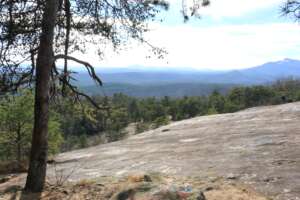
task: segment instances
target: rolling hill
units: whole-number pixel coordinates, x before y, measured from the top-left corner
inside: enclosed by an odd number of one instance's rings
[[[89,77],[87,73],[80,72],[74,76],[78,81],[78,85],[85,91],[91,94],[103,94],[103,90],[108,95],[121,92],[133,96],[141,97],[146,96],[172,96],[176,97],[181,96],[205,95],[216,89],[224,92],[236,85],[245,85],[266,84],[271,83],[279,79],[283,79],[289,77],[300,78],[300,60],[285,59],[283,61],[271,62],[258,66],[246,69],[226,71],[202,71],[182,68],[172,71],[162,68],[158,68],[154,70],[138,69],[138,67],[125,69],[98,70],[97,72],[103,81],[104,83],[104,88],[95,87],[94,83]]]

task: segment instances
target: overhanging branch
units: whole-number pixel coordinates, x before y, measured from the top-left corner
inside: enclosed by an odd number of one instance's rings
[[[74,95],[75,95],[75,99],[79,101],[80,103],[80,96],[86,98],[92,105],[98,109],[107,110],[109,110],[109,107],[107,107],[99,106],[96,101],[88,95],[80,91],[77,86],[71,84],[69,80],[73,77],[70,77],[70,79],[66,79],[64,75],[60,75],[54,61],[52,72],[57,79],[64,85],[69,88]],[[102,83],[100,79],[97,76],[95,72],[93,67],[88,63],[84,61],[78,59],[71,56],[67,56],[62,54],[60,55],[58,55],[54,56],[55,60],[60,59],[66,59],[71,60],[75,62],[79,63],[85,66],[88,70],[89,74],[98,84],[102,85]],[[54,80],[54,76],[52,79]],[[62,92],[67,92],[65,91],[64,91]]]
[[[61,59],[65,59],[70,60],[76,62],[85,66],[89,74],[94,81],[95,79],[95,82],[101,86],[103,85],[102,81],[100,79],[96,74],[95,70],[93,66],[87,62],[81,60],[74,57],[61,54],[59,54],[54,57],[55,59],[56,60]]]

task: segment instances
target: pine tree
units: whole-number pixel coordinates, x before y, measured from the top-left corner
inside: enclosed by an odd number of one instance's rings
[[[155,54],[162,56],[163,50],[155,47],[144,40],[143,34],[147,30],[147,22],[155,17],[160,10],[168,8],[168,3],[163,0],[144,0],[140,1],[128,0],[40,0],[34,1],[22,0],[0,0],[0,7],[0,92],[14,91],[19,87],[27,85],[35,87],[35,98],[34,123],[30,163],[25,189],[34,192],[42,191],[45,181],[47,161],[48,143],[49,100],[60,91],[63,96],[68,95],[67,90],[73,93],[74,98],[78,99],[82,96],[88,99],[95,107],[99,108],[98,104],[90,97],[79,90],[72,82],[72,73],[69,68],[68,61],[76,62],[84,66],[93,80],[100,85],[103,85],[92,65],[85,61],[71,56],[73,52],[84,51],[89,44],[97,44],[99,56],[105,44],[109,44],[115,49],[123,45],[131,38],[148,45]],[[184,6],[182,13],[186,21],[189,15],[196,16],[199,5],[209,5],[207,0],[198,1],[191,7]],[[57,61],[62,59],[64,63],[62,70],[56,66]]]

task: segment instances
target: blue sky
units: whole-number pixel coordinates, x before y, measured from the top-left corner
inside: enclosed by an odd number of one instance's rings
[[[288,22],[291,20],[281,16],[280,9],[284,2],[284,0],[251,0],[212,0],[211,6],[199,9],[199,13],[202,17],[202,20],[195,19],[187,25],[200,26],[212,26],[225,25],[254,24]],[[171,8],[169,12],[163,12],[162,15],[164,19],[164,24],[172,26],[173,25],[178,25],[183,21],[179,19],[181,16],[179,11],[180,9],[180,1],[176,0],[171,0]]]
[[[92,64],[101,67],[115,67],[120,68],[124,67],[137,66],[144,68],[189,68],[217,70],[237,69],[250,67],[262,64],[266,62],[281,60],[285,58],[300,59],[300,25],[291,20],[281,16],[280,11],[280,7],[285,0],[211,0],[211,6],[200,9],[201,19],[193,19],[186,23],[183,22],[180,12],[181,6],[181,0],[170,0],[170,10],[161,14],[159,17],[164,19],[164,23],[154,22],[149,25],[151,31],[145,35],[146,39],[153,44],[157,46],[164,47],[168,52],[164,59],[158,59],[154,57],[147,59],[146,57],[149,53],[144,46],[133,43],[125,50],[118,54],[108,51],[104,59],[100,61],[91,53],[85,56],[87,59],[92,60]]]

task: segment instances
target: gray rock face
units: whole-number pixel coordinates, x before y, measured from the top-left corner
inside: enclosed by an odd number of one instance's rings
[[[169,125],[131,137],[125,140],[62,154],[55,159],[61,163],[56,166],[67,172],[75,168],[74,173],[70,178],[74,180],[93,178],[103,176],[121,176],[132,173],[141,172],[160,172],[172,175],[187,176],[195,176],[209,180],[220,177],[227,178],[228,181],[241,182],[275,199],[300,199],[300,103],[293,103],[284,105],[254,108],[235,113],[200,117],[173,123]],[[54,175],[50,165],[49,176]]]

